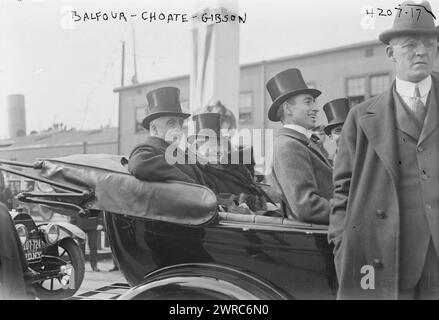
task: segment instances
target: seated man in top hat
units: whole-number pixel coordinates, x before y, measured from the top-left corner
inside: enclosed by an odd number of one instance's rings
[[[243,154],[243,150],[233,148],[231,144],[228,136],[222,136],[221,131],[221,115],[217,113],[204,113],[193,116],[193,120],[195,124],[195,136],[190,137],[189,140],[193,140],[192,145],[194,150],[197,154],[197,158],[202,164],[202,169],[207,186],[222,196],[227,195],[228,199],[236,200],[237,204],[247,206],[250,210],[255,211],[266,210],[266,201],[262,190],[256,183],[250,171],[244,163],[251,162],[250,148],[246,151],[250,152],[247,157]]]
[[[269,110],[268,117],[271,121],[283,123],[283,127],[279,130],[274,144],[273,167],[272,175],[275,185],[279,188],[282,195],[282,206],[288,217],[311,223],[328,224],[329,220],[330,205],[329,201],[332,196],[333,189],[332,178],[332,166],[316,145],[318,138],[310,131],[315,127],[317,114],[319,110],[314,99],[322,93],[318,90],[307,88],[299,69],[288,69],[279,73],[269,80],[266,86],[273,102]]]
[[[181,150],[177,148],[170,148],[170,146],[181,138],[183,134],[182,128],[184,120],[191,115],[182,112],[180,102],[180,92],[178,88],[170,87],[164,87],[148,92],[147,99],[149,107],[148,113],[143,121],[143,125],[150,133],[145,142],[136,146],[129,156],[128,168],[130,173],[140,180],[153,181],[160,181],[173,180],[206,185],[200,167],[196,164],[186,164],[189,162],[171,164],[166,159],[166,153],[172,150],[172,152],[181,152],[183,157],[186,157],[185,150]]]
[[[344,98],[339,98],[341,99],[336,99],[329,102],[324,105],[323,109],[326,115],[328,121],[328,125],[324,127],[324,131],[327,136],[336,144],[336,149],[332,157],[331,163],[334,163],[337,151],[338,143],[343,125],[350,109],[348,99]]]
[[[338,145],[338,141],[340,137],[341,131],[350,109],[349,106],[349,102],[347,98],[340,98],[331,101],[322,106],[328,121],[328,125],[324,127],[324,131],[327,136],[334,142]]]

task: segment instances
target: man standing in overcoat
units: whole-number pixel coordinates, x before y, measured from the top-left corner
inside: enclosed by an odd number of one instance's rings
[[[334,245],[335,262],[339,284],[338,299],[439,299],[439,109],[439,81],[432,74],[434,62],[437,57],[438,32],[428,1],[417,5],[410,1],[401,4],[401,15],[396,15],[393,28],[380,34],[380,40],[386,44],[386,53],[396,70],[396,79],[387,91],[354,107],[349,113],[342,131],[334,171],[335,190],[330,218],[329,239]],[[405,13],[413,10],[417,13],[413,16]]]
[[[317,114],[319,110],[314,99],[322,93],[318,89],[307,88],[299,69],[288,69],[279,73],[269,80],[266,86],[273,102],[269,110],[268,116],[271,121],[281,121],[283,126],[278,132],[274,145],[272,178],[275,186],[280,190],[283,210],[289,218],[311,223],[328,224],[330,208],[329,200],[332,196],[333,191],[332,178],[332,167],[329,161],[322,153],[317,143],[319,138],[312,134],[312,130],[316,125]]]

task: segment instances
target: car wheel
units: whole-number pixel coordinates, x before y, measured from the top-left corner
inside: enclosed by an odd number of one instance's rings
[[[38,297],[44,300],[58,300],[70,297],[78,290],[81,285],[84,278],[85,268],[85,259],[82,251],[78,244],[72,238],[66,238],[61,241],[58,246],[58,257],[63,260],[65,264],[60,266],[60,270],[63,274],[62,276],[45,280],[34,284],[34,287]]]

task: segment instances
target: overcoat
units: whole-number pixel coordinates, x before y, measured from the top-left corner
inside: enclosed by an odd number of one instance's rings
[[[198,184],[206,185],[200,166],[196,164],[188,164],[188,159],[185,159],[185,163],[178,163],[170,164],[167,160],[165,154],[171,144],[160,138],[152,136],[148,136],[145,142],[136,146],[130,154],[128,164],[128,169],[130,173],[140,180],[158,182],[172,180]],[[172,148],[177,152],[184,152],[178,149]]]
[[[317,145],[313,144],[306,136],[292,129],[286,127],[279,129],[274,145],[272,180],[282,195],[283,206],[290,218],[295,218],[301,221],[312,223],[325,224],[329,224],[330,200],[333,194],[332,173],[332,168],[329,162],[326,158],[320,151]]]
[[[8,299],[34,299],[35,293],[31,285],[27,281],[29,277],[27,274],[28,268],[23,249],[10,214],[7,209],[3,204],[0,204],[0,300]]]
[[[393,91],[394,82],[390,89],[379,95],[354,107],[349,113],[343,127],[334,168],[334,197],[332,201],[328,238],[334,245],[335,264],[339,283],[338,299],[398,299],[400,233],[400,211],[398,199],[398,161],[397,138]],[[429,111],[436,114],[426,118],[423,131],[418,142],[418,146],[429,139],[437,139],[439,130],[437,118],[438,106]],[[429,152],[437,155],[439,145],[437,140]],[[437,94],[439,86],[437,79],[433,79]],[[436,219],[436,229],[439,229],[438,219]],[[370,280],[374,281],[370,287]]]

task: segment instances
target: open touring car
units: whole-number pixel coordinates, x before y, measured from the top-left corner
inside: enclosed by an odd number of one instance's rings
[[[304,223],[284,217],[275,217],[267,215],[249,215],[218,211],[216,195],[207,187],[179,182],[156,183],[139,181],[128,173],[125,158],[112,155],[73,155],[61,158],[41,160],[31,165],[21,164],[37,171],[37,175],[24,174],[50,186],[45,188],[45,192],[25,192],[20,194],[20,201],[45,205],[58,213],[87,215],[102,212],[114,259],[131,288],[118,298],[124,299],[335,299],[337,284],[332,251],[327,241],[327,226]],[[21,163],[3,161],[2,163],[17,166]]]

